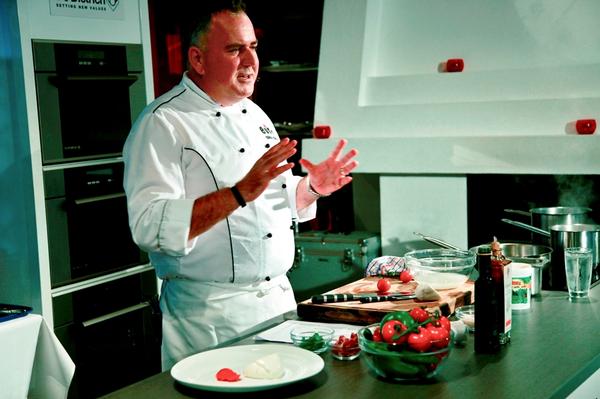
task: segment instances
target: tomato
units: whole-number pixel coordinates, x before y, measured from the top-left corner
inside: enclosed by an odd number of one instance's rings
[[[381,335],[384,341],[388,343],[392,343],[401,344],[405,342],[407,338],[407,335],[400,336],[398,335],[408,328],[401,322],[397,320],[390,320],[384,324],[381,330]]]
[[[416,322],[421,323],[427,320],[430,316],[430,315],[427,311],[422,308],[418,307],[416,307],[409,311],[410,316],[416,321]]]
[[[422,327],[419,327],[419,333],[409,333],[407,340],[409,347],[416,351],[420,352],[424,352],[428,350],[431,346],[431,336],[428,330]]]
[[[431,345],[435,348],[439,349],[444,348],[448,346],[450,340],[450,336],[449,332],[443,327],[436,327],[432,325],[425,329],[429,332],[431,339]]]
[[[389,280],[385,278],[381,278],[377,283],[377,286],[378,292],[382,293],[386,293],[390,290],[391,286],[391,284]]]
[[[445,328],[449,333],[451,329],[451,324],[450,320],[446,317],[444,316],[440,316],[438,320],[438,324],[439,323],[441,327]]]
[[[381,330],[379,326],[375,328],[373,332],[373,341],[376,342],[381,342],[382,340]]]
[[[408,270],[404,270],[400,273],[399,278],[402,283],[407,283],[411,281],[412,281],[413,277],[412,276]]]
[[[331,352],[335,355],[342,357],[350,357],[356,355],[360,350],[358,343],[358,335],[355,333],[351,333],[350,338],[343,335],[340,335],[336,342],[335,342],[331,348]]]
[[[408,328],[413,327],[416,323],[410,315],[408,311],[397,311],[386,314],[380,323],[381,328],[388,321],[393,320],[397,320],[401,322]]]

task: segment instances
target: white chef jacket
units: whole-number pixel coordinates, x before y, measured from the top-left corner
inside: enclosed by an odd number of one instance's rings
[[[296,189],[300,178],[287,171],[273,180],[257,199],[237,209],[228,217],[192,240],[188,240],[193,203],[196,198],[226,187],[230,187],[243,178],[259,158],[271,147],[279,142],[278,134],[268,116],[248,98],[225,108],[214,101],[185,75],[180,83],[146,107],[133,126],[123,151],[125,166],[124,186],[127,197],[130,226],[134,241],[147,252],[159,278],[164,280],[161,301],[163,320],[189,314],[190,308],[179,314],[184,306],[189,308],[197,298],[203,306],[212,306],[206,296],[233,298],[235,292],[254,290],[264,307],[265,293],[281,292],[288,307],[293,296],[285,274],[292,264],[294,255],[294,221],[303,222],[316,216],[316,203],[298,212],[296,208]],[[218,331],[209,343],[196,345],[193,331],[200,326],[183,326],[179,319],[173,334],[185,334],[172,339],[188,342],[188,346],[174,356],[176,360],[187,352],[220,342]],[[244,324],[241,330],[275,315],[265,308],[265,315]],[[163,354],[173,324],[163,330]],[[211,317],[224,317],[223,312],[215,309]],[[211,328],[221,329],[218,321]],[[272,311],[280,311],[280,303]],[[242,319],[251,316],[242,314]]]

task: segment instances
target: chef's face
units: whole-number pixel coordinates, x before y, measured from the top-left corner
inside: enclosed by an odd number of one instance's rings
[[[209,29],[200,47],[191,47],[189,54],[190,64],[193,70],[192,79],[209,95],[216,101],[225,106],[230,105],[250,96],[253,92],[258,71],[259,63],[256,51],[257,41],[252,23],[245,13],[220,12],[212,17]]]

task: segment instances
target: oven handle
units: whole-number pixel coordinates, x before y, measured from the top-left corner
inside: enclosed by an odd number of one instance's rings
[[[125,197],[127,195],[123,192],[121,193],[117,193],[98,196],[84,198],[76,199],[74,201],[75,205],[80,205],[107,200]]]
[[[134,75],[111,75],[89,76],[77,76],[50,76],[49,81],[54,85],[58,87],[60,85],[68,82],[89,81],[94,81],[101,82],[112,81],[127,82],[131,85],[138,80],[138,77]]]
[[[149,302],[146,301],[141,303],[118,310],[92,319],[87,320],[82,322],[83,327],[89,327],[102,322],[118,317],[122,315],[136,311],[151,306]]]

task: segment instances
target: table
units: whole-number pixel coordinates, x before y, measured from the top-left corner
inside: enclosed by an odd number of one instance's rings
[[[74,374],[75,366],[66,351],[40,315],[31,314],[0,323],[0,397],[5,398],[66,398],[70,384]]]
[[[565,398],[600,368],[600,285],[592,289],[589,300],[575,303],[569,301],[567,293],[559,291],[542,291],[541,296],[534,297],[531,309],[513,313],[512,341],[499,354],[491,355],[475,354],[473,348],[473,336],[469,335],[466,346],[454,348],[445,367],[435,379],[427,382],[393,383],[382,380],[370,374],[364,361],[360,360],[344,362],[333,359],[329,353],[324,355],[325,369],[315,376],[289,386],[268,391],[239,395],[214,393],[187,388],[175,382],[167,371],[108,395],[107,398],[122,399],[146,397],[175,398],[219,398],[223,397],[266,398],[326,398],[333,399],[393,397],[462,398],[499,398],[516,397],[539,398]],[[253,333],[227,345],[235,345],[253,343]],[[280,323],[284,316],[271,321],[271,326]]]

